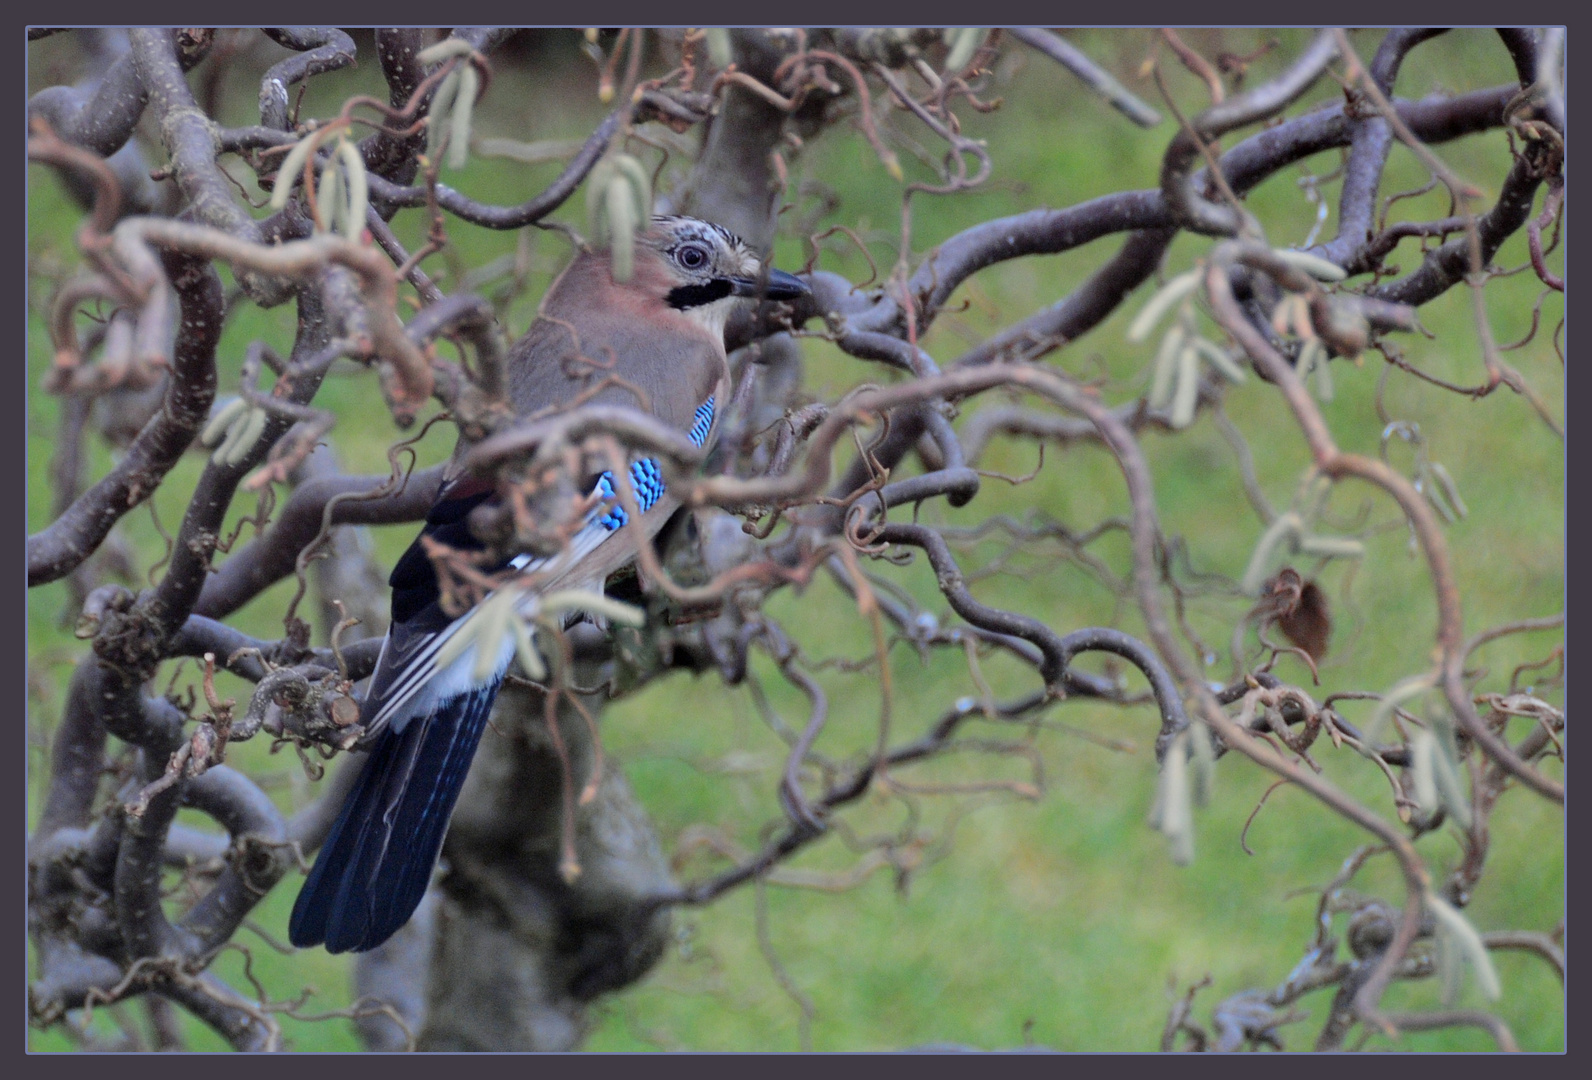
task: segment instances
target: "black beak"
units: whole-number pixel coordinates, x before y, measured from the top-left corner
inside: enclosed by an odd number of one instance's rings
[[[736,278],[732,280],[733,294],[740,297],[763,298],[773,301],[793,300],[810,294],[810,287],[797,276],[769,267],[764,278],[756,279]]]

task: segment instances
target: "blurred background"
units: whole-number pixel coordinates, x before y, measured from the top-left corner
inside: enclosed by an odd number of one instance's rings
[[[1154,1050],[1173,1002],[1206,977],[1194,1014],[1243,989],[1277,986],[1309,948],[1319,890],[1367,837],[1296,790],[1275,791],[1240,835],[1274,778],[1234,755],[1221,761],[1211,804],[1198,812],[1195,861],[1179,868],[1147,821],[1156,788],[1155,710],[1067,701],[1028,729],[1028,756],[954,755],[908,774],[913,783],[948,790],[907,801],[870,796],[763,888],[742,887],[704,908],[677,910],[669,953],[639,984],[595,1002],[588,1050],[884,1050],[947,1042],[992,1050],[1034,1044],[1066,1050]],[[1334,394],[1321,408],[1343,449],[1377,456],[1390,420],[1419,425],[1427,454],[1451,473],[1469,513],[1446,528],[1468,632],[1563,610],[1564,445],[1521,397],[1507,391],[1471,401],[1367,357],[1332,363]],[[1176,123],[1140,67],[1153,53],[1184,116],[1209,104],[1208,90],[1143,29],[1065,31],[1064,36],[1164,114],[1159,127],[1141,130],[1056,65],[1006,38],[982,94],[994,111],[959,110],[965,135],[986,141],[994,171],[975,191],[912,200],[911,263],[957,232],[986,219],[1154,186]],[[609,707],[601,721],[604,752],[628,777],[681,881],[724,867],[713,846],[751,852],[782,817],[774,792],[786,749],[768,728],[767,710],[799,722],[806,704],[759,658],[760,690],[675,674]],[[1320,575],[1335,625],[1317,689],[1298,660],[1284,656],[1277,674],[1316,693],[1384,689],[1427,664],[1436,620],[1429,576],[1392,504],[1372,488],[1345,484],[1335,492],[1329,514],[1365,532],[1365,558],[1331,562]],[[469,164],[443,180],[482,203],[520,203],[542,189],[608,111],[579,31],[525,31],[496,53]],[[1264,526],[1246,499],[1239,459],[1216,417],[1205,411],[1188,430],[1144,435],[1165,534],[1179,538],[1191,588],[1188,623],[1208,644],[1211,680],[1230,678],[1229,636],[1251,602],[1236,587]],[[786,155],[789,177],[774,264],[795,271],[809,261],[809,236],[843,223],[886,273],[901,248],[901,189],[852,123],[840,122]],[[1130,572],[1127,532],[1109,530],[1087,548],[1008,557],[997,536],[962,556],[981,600],[1037,617],[1060,632],[1095,624],[1143,634],[1138,612],[1109,582]],[[46,319],[56,280],[80,261],[72,237],[83,216],[50,171],[33,166],[28,181],[28,531],[52,520],[51,465],[62,402],[39,388],[53,356]],[[1467,913],[1478,929],[1550,930],[1564,913],[1563,814],[1543,799],[1512,789],[1495,815],[1489,867]],[[1062,255],[1009,260],[970,278],[921,343],[943,365],[986,336],[1070,292],[1118,248],[1110,236]],[[496,301],[508,336],[522,334],[571,247],[557,231],[495,232],[450,220],[448,246],[424,265],[445,292],[474,288]],[[989,478],[971,506],[925,505],[924,520],[959,525],[1038,508],[1079,534],[1128,510],[1120,471],[1103,448],[1048,446],[1038,476],[1017,486]],[[30,813],[37,814],[51,735],[73,664],[84,655],[66,581],[28,593]],[[313,990],[300,1015],[338,1009],[351,1001],[346,957],[281,951],[298,875],[290,873],[239,932],[254,980],[275,1001]],[[1255,479],[1273,505],[1287,505],[1309,460],[1303,440],[1272,386],[1253,378],[1225,393],[1225,412],[1253,454]],[[1339,151],[1279,172],[1246,200],[1277,248],[1335,235]],[[1413,51],[1399,75],[1398,97],[1456,93],[1513,82],[1511,60],[1491,30],[1455,30]],[[1118,404],[1146,391],[1154,344],[1128,344],[1124,330],[1154,289],[1147,285],[1102,326],[1047,358]],[[383,473],[396,432],[367,371],[341,361],[315,401],[340,417],[329,438],[348,472]],[[221,31],[214,54],[188,78],[223,125],[257,123],[260,74],[288,53],[253,31]],[[869,655],[869,625],[828,579],[777,594],[768,607],[812,658]],[[1503,999],[1492,1006],[1527,1050],[1564,1048],[1562,987],[1548,966],[1527,953],[1498,952]],[[1420,310],[1426,334],[1399,337],[1407,361],[1439,378],[1473,386],[1484,374],[1468,290],[1457,287]],[[894,649],[894,730],[924,730],[956,699],[981,691],[965,660]],[[120,574],[138,584],[157,570],[205,457],[190,453],[150,502],[115,529]],[[877,739],[878,677],[835,667],[820,673],[834,710],[818,750],[842,761]],[[1202,56],[1256,54],[1247,78],[1258,83],[1298,55],[1310,31],[1183,30]],[[331,117],[351,94],[386,95],[368,31],[355,31],[360,67],[308,79],[299,117]],[[1549,339],[1564,306],[1556,293],[1541,304],[1539,333],[1508,357],[1563,424],[1563,364]],[[819,401],[895,375],[812,337],[803,341],[806,394]],[[1435,148],[1491,205],[1510,160],[1507,136],[1497,129]],[[221,388],[235,387],[247,341],[291,342],[293,311],[242,306],[220,345]],[[229,756],[291,811],[314,797],[298,761],[256,739]],[[1542,286],[1529,271],[1489,283],[1486,309],[1500,343],[1526,336]],[[1364,758],[1322,744],[1314,752],[1334,784],[1388,814],[1387,782]],[[76,78],[89,61],[71,33],[29,45],[29,91]],[[651,124],[631,149],[658,172],[663,193],[685,175],[696,139]],[[1557,636],[1511,636],[1488,648],[1477,692],[1506,688],[1515,666],[1544,658]],[[281,1020],[295,1050],[357,1050],[348,1020]],[[910,179],[933,180],[921,129],[895,115],[881,126]],[[252,635],[276,638],[292,580],[262,595],[231,622]],[[979,464],[1018,478],[1040,464],[1033,441],[997,438]],[[869,262],[840,234],[820,241],[817,266],[865,282]],[[893,867],[855,851],[859,837],[908,826],[918,839]],[[1408,1033],[1400,1050],[1491,1050],[1485,1031]],[[1397,867],[1385,857],[1369,861],[1354,888],[1402,903]],[[949,616],[922,558],[891,575],[929,609]],[[998,697],[1032,688],[1032,674],[994,655],[980,673]],[[1384,1003],[1398,1011],[1436,1007],[1440,989],[1431,979],[1393,985]],[[1395,145],[1382,194],[1422,187],[1426,169]],[[1395,203],[1390,220],[1443,217],[1448,197],[1440,187]],[[1182,234],[1168,252],[1163,277],[1187,271],[1212,241]],[[384,570],[413,539],[408,525],[368,530]],[[1457,843],[1438,832],[1420,845],[1436,880],[1460,857]],[[455,432],[441,423],[416,446],[422,467],[448,458]],[[118,448],[100,436],[87,441],[85,477],[103,476]],[[426,213],[413,209],[392,223],[410,251],[424,243]],[[1342,98],[1340,86],[1324,78],[1287,116]],[[1509,269],[1527,262],[1524,233],[1508,240],[1494,262]],[[215,970],[246,990],[245,956],[229,950]],[[674,61],[651,36],[642,75],[661,75]],[[190,1048],[223,1048],[211,1030],[185,1019]],[[541,146],[539,164],[503,156],[504,140]],[[60,1031],[30,1032],[35,1050],[72,1048]],[[265,197],[241,165],[232,169],[262,218]],[[585,230],[579,195],[553,216]],[[1301,1011],[1323,1018],[1331,990],[1304,998]],[[1394,439],[1389,461],[1408,475],[1413,452]],[[1356,32],[1359,54],[1370,57],[1382,32]],[[220,693],[246,700],[248,684],[224,676]],[[1545,682],[1535,693],[1562,707],[1562,687]],[[1417,266],[1416,240],[1389,261]],[[1284,1028],[1303,1047],[1315,1026]]]

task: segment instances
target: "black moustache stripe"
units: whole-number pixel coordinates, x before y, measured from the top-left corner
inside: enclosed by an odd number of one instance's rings
[[[680,311],[711,303],[730,296],[733,290],[732,284],[726,279],[716,279],[702,284],[696,284],[676,287],[667,294],[667,303]]]

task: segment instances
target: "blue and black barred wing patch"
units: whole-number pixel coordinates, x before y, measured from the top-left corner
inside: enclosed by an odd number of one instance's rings
[[[451,618],[443,612],[433,566],[418,539],[396,566],[389,582],[393,588],[393,623],[383,647],[364,707],[365,724],[370,731],[394,722],[400,729],[407,721],[410,701],[437,675],[436,659],[444,645],[470,615]],[[611,470],[598,476],[593,493],[602,500],[560,554],[540,557],[523,554],[507,562],[507,567],[525,573],[575,565],[621,528],[629,518],[619,499]],[[464,477],[443,496],[429,516],[422,534],[462,550],[482,547],[467,528],[467,515],[493,495],[493,488],[484,482]],[[635,460],[628,473],[640,510],[644,513],[656,506],[667,491],[658,461],[651,457]],[[711,396],[695,411],[688,437],[697,447],[705,444],[716,420],[716,400]]]
[[[662,497],[666,489],[658,462],[650,457],[637,460],[630,467],[630,477],[639,507],[643,513],[651,509]],[[627,519],[625,510],[619,503],[611,471],[605,471],[598,480],[595,492],[611,505],[607,510],[595,512],[595,516],[590,520],[608,532],[613,532],[622,526]],[[695,412],[693,424],[687,436],[698,447],[703,445],[712,428],[715,414],[715,398],[710,396]]]
[[[711,395],[705,403],[698,407],[695,413],[693,425],[688,433],[690,440],[699,447],[703,445],[712,428],[715,412],[715,399]]]
[[[515,569],[528,572],[544,568],[557,559],[571,561],[581,558],[627,522],[629,516],[620,502],[612,471],[604,471],[597,479],[593,492],[603,503],[592,511],[582,529],[573,537],[567,553],[537,559],[525,554],[510,563]],[[645,514],[662,499],[666,491],[661,468],[655,458],[637,459],[629,468],[629,477],[640,510]],[[711,395],[695,412],[688,438],[697,446],[702,446],[711,432],[716,414],[716,400]]]

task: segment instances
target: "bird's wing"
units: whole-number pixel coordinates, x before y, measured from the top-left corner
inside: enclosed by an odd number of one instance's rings
[[[422,531],[396,564],[388,581],[392,591],[392,621],[382,647],[361,712],[367,732],[391,725],[400,730],[409,716],[403,709],[436,673],[436,654],[469,616],[452,617],[442,608],[440,588],[433,565],[424,548],[424,537],[461,550],[480,550],[483,546],[470,530],[466,521],[471,511],[495,496],[490,483],[466,476],[449,483],[428,515]]]
[[[395,567],[389,582],[393,589],[393,621],[382,647],[362,711],[367,732],[390,726],[400,732],[415,710],[409,707],[438,674],[438,657],[443,647],[474,612],[451,618],[443,609],[435,569],[422,544],[422,536],[467,551],[483,547],[467,527],[468,513],[495,496],[488,483],[466,477],[447,488],[427,519],[426,526]],[[520,555],[495,570],[512,569],[523,575],[540,574],[544,588],[593,579],[599,583],[633,556],[635,545],[646,542],[678,504],[667,494],[660,466],[654,458],[634,460],[629,469],[630,484],[644,523],[639,536],[622,528],[628,521],[611,470],[599,474],[592,493],[602,499],[562,551],[549,556]],[[695,408],[687,434],[699,446],[706,444],[717,427],[720,410],[716,393]],[[460,672],[460,686],[432,687],[430,698],[450,698],[471,689],[462,672],[475,666],[468,654],[454,662]]]
[[[710,443],[727,400],[729,373],[721,343],[685,319],[665,332],[628,312],[586,307],[566,312],[555,303],[508,352],[510,402],[518,416],[541,415],[574,402],[612,404],[641,409],[704,446]],[[469,691],[470,685],[433,686],[440,649],[471,615],[449,616],[442,608],[434,569],[418,537],[392,571],[393,617],[363,708],[366,729],[401,728],[420,706],[439,696]],[[629,478],[643,517],[641,530],[621,528],[626,518],[610,471],[595,478],[595,492],[603,498],[563,551],[544,558],[523,557],[490,570],[517,569],[524,575],[539,573],[541,589],[600,582],[634,556],[635,546],[650,539],[678,503],[667,495],[657,462],[649,458],[632,463]],[[454,548],[478,551],[482,545],[467,528],[468,513],[495,495],[489,483],[465,476],[444,489],[421,534]],[[567,273],[576,273],[583,264],[579,258]]]
[[[541,415],[573,402],[609,404],[638,409],[689,436],[698,446],[710,446],[730,395],[730,373],[721,341],[684,316],[665,310],[631,311],[622,302],[594,307],[579,301],[605,280],[607,269],[578,256],[544,303],[544,315],[510,348],[507,360],[511,403],[518,416]],[[629,476],[643,515],[642,530],[616,529],[626,516],[616,500],[599,509],[562,554],[523,566],[522,572],[542,571],[542,588],[554,588],[602,580],[632,559],[637,544],[650,540],[679,504],[665,491],[656,461],[643,459],[632,464]],[[615,477],[606,472],[597,478],[597,493],[609,499],[617,494]]]

